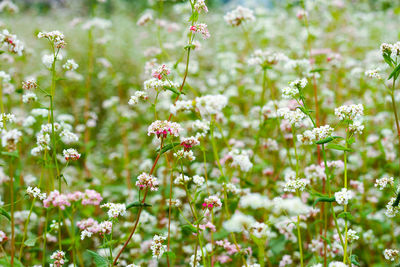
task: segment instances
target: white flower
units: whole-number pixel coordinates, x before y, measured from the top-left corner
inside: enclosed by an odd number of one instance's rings
[[[199,186],[203,185],[205,181],[204,177],[196,175],[194,176],[193,177],[193,182],[198,186]]]
[[[68,59],[64,65],[62,67],[66,70],[75,70],[77,69],[79,65],[72,59]]]
[[[45,38],[54,43],[55,47],[58,48],[63,48],[66,44],[64,40],[64,36],[60,31],[54,30],[56,31],[46,32],[39,32],[38,36],[39,40],[41,38]]]
[[[22,97],[22,99],[23,103],[27,103],[37,101],[37,97],[35,93],[31,92],[29,92],[25,93]]]
[[[22,132],[16,129],[13,129],[8,131],[4,130],[3,130],[1,134],[2,134],[1,138],[2,140],[2,146],[7,148],[8,151],[13,151],[17,149],[16,145],[20,140],[22,136]]]
[[[388,185],[393,186],[394,184],[394,178],[392,177],[382,177],[384,178],[377,179],[374,185],[376,187],[380,186],[379,187],[379,189],[382,190],[388,186]]]
[[[304,191],[308,183],[309,183],[308,180],[304,179],[293,179],[287,181],[284,187],[284,191],[287,192],[296,192],[297,190],[300,191]]]
[[[31,197],[38,198],[41,200],[43,200],[47,198],[46,193],[41,193],[41,190],[38,188],[37,187],[33,188],[29,186],[27,189],[27,194],[31,196]]]
[[[157,120],[152,123],[148,128],[148,135],[149,137],[152,133],[153,134],[157,135],[158,139],[160,137],[166,138],[168,134],[172,135],[173,136],[178,137],[180,132],[183,130],[181,126],[177,123],[168,121],[163,121]]]
[[[357,119],[363,116],[363,111],[364,109],[362,104],[357,104],[359,105],[353,104],[351,105],[344,105],[337,108],[335,108],[335,115],[338,116],[340,120],[345,120],[343,119],[352,120]]]
[[[126,214],[126,208],[125,204],[113,203],[107,203],[100,206],[101,208],[105,207],[109,209],[107,213],[110,219],[111,218],[116,218],[119,216],[125,216]]]
[[[153,241],[151,247],[153,258],[160,259],[164,252],[166,251],[167,247],[166,245],[163,245],[163,243],[166,239],[166,236],[162,235],[156,235],[153,237]]]
[[[229,156],[231,156],[233,161],[232,162],[231,166],[236,167],[234,166],[239,166],[242,171],[246,172],[250,171],[253,166],[253,165],[250,160],[249,155],[250,157],[250,152],[246,151],[240,151],[236,149],[230,152],[229,151]]]
[[[246,215],[238,211],[234,213],[230,219],[223,222],[223,226],[227,231],[232,232],[240,233],[246,229],[248,229],[256,222],[254,218],[250,215]]]
[[[196,158],[193,153],[193,151],[189,150],[190,151],[186,151],[183,149],[181,150],[180,150],[173,154],[176,157],[182,159],[184,158],[190,161],[194,161]]]
[[[63,150],[63,154],[64,158],[68,161],[69,160],[78,160],[80,158],[81,154],[80,155],[76,149],[68,148],[70,149]]]
[[[206,95],[201,97],[197,97],[195,100],[195,105],[196,107],[199,111],[202,117],[209,115],[212,115],[220,113],[225,106],[227,105],[228,101],[227,97],[223,95]]]
[[[336,192],[335,194],[335,198],[336,202],[340,205],[347,205],[349,200],[352,199],[353,195],[352,191],[345,189],[347,188],[342,188],[341,191]]]
[[[357,232],[351,229],[349,229],[347,233],[347,238],[349,242],[352,242],[359,239],[359,235],[358,237]]]
[[[292,125],[298,126],[299,124],[306,116],[301,110],[297,109],[293,111],[288,108],[281,108],[277,110],[277,114],[282,117],[286,120]]]
[[[380,79],[378,80],[382,79],[381,75],[379,74],[380,68],[375,68],[377,69],[369,70],[365,71],[365,75],[370,78],[371,78]]]
[[[386,208],[385,215],[390,218],[392,218],[396,216],[399,212],[399,206],[394,207],[393,205],[396,199],[393,196],[386,206]]]
[[[398,259],[399,257],[399,251],[395,249],[385,249],[383,253],[385,258],[386,259],[392,261],[394,261]]]
[[[175,177],[174,184],[178,185],[182,185],[188,183],[191,179],[191,178],[185,175],[181,174],[176,178]]]
[[[342,262],[336,261],[332,261],[334,262],[330,262],[328,266],[329,267],[348,267],[348,265]]]
[[[138,186],[140,190],[141,189],[148,188],[152,191],[157,191],[158,189],[159,183],[156,177],[155,177],[144,172],[143,173],[139,175],[136,182],[136,186]]]
[[[224,20],[229,24],[232,26],[238,26],[245,22],[250,22],[255,20],[255,18],[253,14],[253,11],[247,8],[240,6],[238,6],[238,7],[230,12],[229,12],[224,16]]]
[[[54,55],[48,54],[46,54],[42,56],[42,62],[48,69],[52,68],[53,63],[54,59]],[[58,54],[56,58],[56,60],[62,60],[62,58],[63,58],[61,54]]]

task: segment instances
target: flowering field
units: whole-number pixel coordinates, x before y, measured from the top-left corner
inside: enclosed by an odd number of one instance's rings
[[[290,1],[251,1],[241,6],[234,2],[223,4],[212,0],[158,1],[95,0],[91,1],[53,1],[53,5],[28,4],[24,1],[3,0],[0,4],[0,266],[143,266],[244,266],[248,267],[297,266],[331,267],[356,266],[396,266],[399,262],[400,143],[399,106],[400,43],[399,39],[400,7],[391,1],[310,0]]]

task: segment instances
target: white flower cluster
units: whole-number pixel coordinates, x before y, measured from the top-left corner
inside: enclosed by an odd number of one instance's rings
[[[375,68],[377,69],[369,70],[365,71],[365,75],[370,78],[374,78],[380,80],[382,79],[381,75],[379,74],[380,68]]]
[[[15,116],[15,115],[10,113],[6,114],[7,113],[1,113],[0,116],[0,130],[6,128],[4,127],[6,122],[11,122],[9,123],[15,122],[16,117]]]
[[[179,85],[169,82],[171,81],[165,80],[160,80],[156,78],[152,78],[150,79],[145,81],[144,84],[144,90],[149,90],[153,89],[156,91],[164,90],[166,86],[167,87],[172,87],[177,88],[178,86]]]
[[[298,178],[296,179],[291,179],[287,181],[284,187],[284,191],[287,192],[291,192],[304,191],[306,187],[309,182],[307,179],[301,178],[303,179]]]
[[[332,128],[328,125],[324,125],[313,129],[311,130],[306,130],[303,134],[299,134],[296,138],[305,144],[313,144],[314,142],[322,140],[332,135],[334,129]]]
[[[148,96],[146,92],[142,91],[136,91],[134,95],[131,96],[128,102],[128,105],[131,106],[136,105],[139,101],[140,99],[147,100],[148,98]]]
[[[295,87],[286,87],[282,89],[282,97],[285,99],[295,99],[296,97],[299,93],[299,89]]]
[[[63,155],[65,159],[65,160],[69,161],[70,160],[77,160],[79,159],[81,155],[76,149],[70,148],[68,149],[64,149],[63,151]]]
[[[198,23],[194,25],[193,24],[190,28],[190,32],[191,31],[195,33],[199,33],[201,34],[203,39],[207,39],[211,36],[208,30],[208,28],[206,24],[202,23]]]
[[[390,57],[395,56],[399,56],[400,54],[400,42],[397,42],[393,44],[383,43],[381,44],[380,49],[382,54],[386,54],[390,56]]]
[[[392,177],[382,177],[384,178],[377,179],[374,185],[375,187],[379,187],[380,190],[382,190],[388,186],[388,185],[393,186],[394,184],[394,178]]]
[[[349,267],[348,265],[342,262],[338,261],[332,261],[334,262],[330,262],[328,266],[329,267]]]
[[[231,166],[236,167],[234,166],[239,166],[242,171],[247,172],[253,167],[253,165],[250,160],[251,151],[240,151],[237,149],[233,149],[235,150],[230,151],[228,155],[232,157],[232,162]]]
[[[222,203],[219,197],[215,195],[212,195],[204,199],[203,207],[211,209],[214,207],[221,207],[222,205]]]
[[[149,12],[148,12],[144,14],[138,19],[137,24],[139,26],[143,26],[149,22],[149,21],[153,20],[153,17],[151,13]]]
[[[304,86],[306,86],[308,82],[306,78],[301,78],[303,79],[296,79],[296,80],[289,83],[290,86],[295,88],[302,89],[306,87]]]
[[[359,235],[358,237],[357,232],[351,229],[349,229],[347,233],[347,240],[351,243],[359,239]]]
[[[204,0],[197,0],[194,6],[195,10],[200,13],[202,11],[204,11],[206,14],[208,11],[208,9],[206,5]]]
[[[46,193],[41,193],[41,190],[40,189],[36,187],[32,188],[30,185],[27,189],[27,194],[34,198],[40,198],[38,199],[43,200],[47,198]]]
[[[9,152],[11,151],[15,151],[17,148],[17,144],[20,140],[22,136],[22,132],[16,129],[13,129],[8,131],[6,130],[2,130],[1,135],[2,146],[6,148]]]
[[[363,111],[364,109],[362,104],[354,104],[350,105],[344,105],[337,108],[335,108],[335,115],[341,120],[345,120],[345,119],[349,120],[353,120],[358,119],[362,116],[363,116]]]
[[[191,150],[187,151],[183,149],[179,150],[173,154],[176,158],[181,159],[186,159],[190,161],[194,161],[196,158]]]
[[[143,172],[143,173],[139,175],[136,182],[136,186],[137,186],[141,189],[148,188],[152,191],[157,191],[158,189],[159,183],[157,178],[152,175],[146,174],[148,173]]]
[[[364,130],[364,126],[360,120],[356,120],[354,121],[353,122],[353,123],[349,125],[349,128],[350,132],[354,133],[355,134],[362,134],[363,130]]]
[[[25,90],[29,90],[36,89],[37,87],[37,83],[35,79],[34,78],[31,78],[27,79],[28,80],[22,82],[22,88]]]
[[[56,30],[57,31],[45,32],[39,32],[38,36],[39,40],[41,38],[45,38],[52,42],[56,48],[61,48],[65,47],[66,43],[65,44],[64,36],[61,32]]]
[[[17,55],[21,56],[24,49],[24,47],[21,41],[17,39],[16,35],[11,35],[7,29],[3,29],[3,30],[0,34],[0,49],[3,50],[8,51]]]
[[[59,250],[55,252],[50,256],[50,259],[54,260],[53,265],[54,266],[60,267],[64,265],[65,263],[65,252]]]
[[[164,245],[163,244],[166,239],[166,236],[162,235],[155,235],[153,238],[152,244],[151,247],[153,258],[155,258],[160,259],[165,251],[166,251],[167,247],[168,246]]]
[[[174,183],[174,184],[179,185],[183,185],[189,182],[191,179],[190,177],[182,174],[180,174],[175,178]]]
[[[195,185],[199,186],[203,185],[205,181],[204,177],[198,175],[194,175],[196,176],[193,176],[193,180],[194,184],[197,184]]]
[[[115,203],[107,203],[100,206],[101,208],[105,207],[109,209],[107,213],[110,219],[111,218],[116,218],[119,216],[125,216],[126,214],[126,208],[125,204]]]
[[[386,259],[392,261],[394,261],[398,259],[399,257],[399,251],[395,249],[385,249],[383,253],[385,258]]]
[[[55,59],[54,55],[50,54],[46,54],[42,56],[42,62],[48,69],[52,68],[53,63],[54,61],[54,57]],[[56,60],[60,60],[59,61],[63,59],[63,56],[60,54],[59,53],[56,57]]]
[[[261,66],[261,67],[273,65],[277,64],[280,61],[286,61],[287,57],[283,54],[270,51],[265,51],[258,49],[254,51],[254,52],[251,56],[247,61],[250,66],[257,65]]]
[[[210,115],[214,115],[220,113],[225,106],[227,105],[228,101],[227,97],[223,95],[206,95],[204,96],[195,98],[195,103],[197,109],[198,109],[202,117],[203,116]]]
[[[158,138],[162,137],[166,138],[168,134],[172,135],[173,136],[178,137],[180,132],[183,131],[182,127],[177,123],[168,121],[166,120],[162,121],[158,120],[152,123],[148,128],[148,136],[152,135],[150,134],[156,134]]]
[[[227,13],[224,17],[224,19],[229,25],[234,26],[238,26],[245,22],[248,22],[255,21],[255,17],[252,10],[249,9],[242,6],[238,6],[237,8]]]
[[[207,133],[210,129],[210,122],[206,120],[200,121],[202,120],[197,120],[193,122],[191,126],[194,130],[198,130],[201,132],[197,132],[195,138],[205,137]]]
[[[22,97],[22,102],[24,103],[28,103],[37,101],[37,97],[35,93],[31,92],[29,92],[25,93]]]
[[[66,70],[72,71],[77,69],[79,65],[72,59],[68,59],[64,65],[62,67]]]
[[[350,190],[345,189],[347,188],[342,188],[341,191],[336,192],[335,195],[335,201],[340,205],[347,205],[349,200],[352,199],[353,195],[353,192]]]
[[[386,208],[385,215],[390,218],[392,218],[396,216],[399,212],[399,206],[394,207],[393,205],[396,199],[393,196],[386,206]]]
[[[253,235],[258,238],[265,238],[270,234],[269,227],[269,226],[264,223],[254,222],[250,227],[249,232]]]
[[[277,112],[278,116],[282,117],[286,120],[292,125],[298,126],[299,124],[306,116],[301,110],[297,109],[293,111],[288,108],[284,107],[286,108],[281,108],[277,110]]]
[[[183,110],[191,110],[193,107],[193,100],[179,100],[175,102],[175,105],[171,105],[170,108],[170,112],[175,115],[176,115],[177,112]]]

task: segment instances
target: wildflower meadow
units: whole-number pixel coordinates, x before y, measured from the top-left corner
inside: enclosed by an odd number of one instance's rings
[[[0,266],[25,267],[51,266],[55,267],[168,266],[311,267],[400,266],[400,16],[400,2],[392,0],[130,0],[1,0],[0,8]]]

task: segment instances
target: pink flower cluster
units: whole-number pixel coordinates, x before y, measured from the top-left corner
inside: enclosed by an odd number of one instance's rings
[[[86,189],[84,193],[79,191],[76,191],[72,193],[64,194],[60,194],[58,190],[55,190],[50,193],[47,198],[43,200],[43,205],[47,208],[51,206],[55,207],[59,207],[60,209],[64,210],[66,206],[71,206],[71,202],[75,202],[81,200],[82,200],[82,205],[95,205],[95,206],[99,205],[102,200],[103,199],[99,193],[94,190]]]
[[[205,224],[198,225],[200,226],[198,227],[202,230],[204,230],[208,228],[209,229],[213,232],[216,232],[216,228],[214,224],[213,224],[209,221]]]
[[[157,191],[158,189],[159,183],[156,177],[155,177],[144,172],[138,176],[136,184],[141,190],[145,188],[150,188],[151,191]]]
[[[199,23],[199,24],[192,25],[190,28],[190,32],[191,31],[194,33],[201,33],[204,40],[210,38],[210,34],[209,32],[206,24]]]
[[[189,151],[193,146],[196,146],[200,144],[200,143],[196,137],[189,137],[187,138],[182,138],[181,140],[181,144],[179,145],[183,146],[185,151]]]
[[[90,237],[94,234],[99,234],[101,238],[102,237],[106,234],[110,234],[112,230],[112,222],[110,221],[104,221],[100,223],[99,223],[95,220],[93,218],[89,218],[89,219],[79,221],[77,224],[78,228],[82,230],[81,236],[81,240],[83,240],[86,236]]]
[[[221,207],[222,205],[221,201],[220,200],[217,196],[213,195],[205,199],[204,198],[204,203],[202,204],[204,208],[207,208],[211,210],[214,207]]]
[[[152,71],[152,77],[156,78],[160,80],[161,80],[166,76],[170,74],[170,71],[167,66],[163,64],[163,65],[160,66],[156,69]]]
[[[64,265],[65,263],[65,252],[59,250],[59,251],[54,252],[50,257],[53,261],[54,259],[53,266],[60,267]]]
[[[180,132],[183,130],[181,126],[178,123],[172,122],[166,120],[162,121],[158,120],[152,123],[148,128],[148,136],[152,135],[150,134],[155,134],[159,138],[161,137],[166,138],[168,134],[178,137]]]

